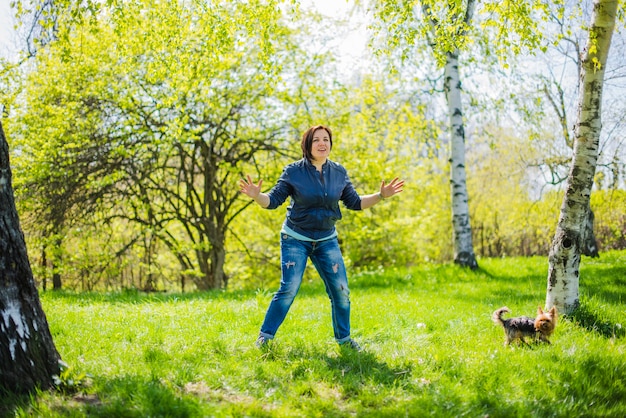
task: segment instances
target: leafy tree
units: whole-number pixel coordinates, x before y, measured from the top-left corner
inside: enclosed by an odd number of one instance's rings
[[[385,25],[381,30],[387,38],[388,51],[401,50],[401,59],[408,59],[411,54],[418,56],[422,39],[426,39],[436,61],[444,69],[443,86],[448,106],[450,145],[450,178],[455,262],[473,268],[477,267],[473,246],[466,178],[465,153],[465,126],[461,91],[460,64],[459,57],[462,52],[474,52],[472,44],[481,45],[486,56],[497,56],[505,59],[510,52],[519,53],[525,48],[537,48],[541,37],[535,29],[539,26],[533,19],[534,10],[543,8],[540,2],[521,5],[511,2],[488,2],[481,5],[481,15],[475,18],[476,1],[472,0],[455,1],[443,3],[426,0],[421,1],[418,6],[412,2],[389,1],[374,2],[377,19]]]
[[[29,392],[38,387],[44,389],[52,386],[54,376],[60,374],[60,358],[52,339],[46,317],[42,308],[31,271],[23,235],[14,201],[8,147],[1,121],[0,123],[0,277],[2,277],[2,286],[0,290],[0,388],[15,393]]]
[[[539,151],[524,139],[520,140],[520,133],[514,132],[509,128],[485,123],[481,128],[482,133],[477,133],[474,138],[472,149],[468,154],[468,160],[472,168],[472,174],[468,179],[468,187],[473,196],[472,218],[474,222],[474,235],[477,254],[489,257],[497,257],[513,255],[547,255],[549,241],[547,237],[555,233],[550,221],[558,214],[558,200],[555,193],[542,193],[540,200],[532,194],[536,187],[528,173],[527,161],[536,158]]]
[[[129,90],[123,93],[126,123],[133,127],[130,138],[135,157],[124,169],[123,190],[131,203],[130,220],[149,227],[175,255],[183,270],[199,289],[224,288],[229,280],[224,270],[227,229],[240,213],[239,194],[235,182],[241,177],[243,167],[264,153],[281,154],[288,125],[283,113],[289,111],[280,80],[298,66],[302,54],[290,43],[288,29],[279,23],[280,15],[274,4],[261,2],[223,4],[217,9],[200,4],[186,8],[175,2],[162,7],[155,5],[145,17],[138,6],[136,13],[124,12],[116,24],[125,40],[137,33],[141,34],[141,42],[122,46],[129,61]]]
[[[546,51],[547,45],[543,35],[546,23],[554,10],[562,18],[564,8],[561,1],[548,5],[544,2],[534,1],[521,3],[508,1],[502,2],[491,1],[480,4],[474,17],[472,13],[474,5],[473,0],[448,2],[444,4],[423,0],[418,8],[414,2],[401,2],[389,1],[376,3],[376,15],[385,25],[382,31],[387,34],[389,48],[393,50],[401,50],[403,59],[419,54],[419,48],[411,48],[421,39],[428,39],[435,57],[443,66],[451,63],[450,59],[458,59],[458,52],[469,53],[465,62],[476,62],[480,59],[491,60],[496,57],[508,69],[508,61],[511,56],[527,51]],[[465,152],[451,142],[451,155],[457,148],[459,156]],[[444,81],[456,79],[447,77]]]
[[[79,60],[73,60],[66,48],[56,48],[55,43],[35,56],[38,71],[29,72],[22,96],[26,98],[26,105],[14,109],[11,128],[16,145],[15,168],[21,174],[15,185],[23,206],[37,222],[37,227],[32,230],[41,237],[39,241],[42,249],[42,264],[51,263],[53,286],[56,290],[62,287],[63,244],[69,228],[78,224],[89,214],[97,210],[104,196],[113,190],[115,169],[120,167],[124,155],[118,152],[114,139],[118,131],[110,112],[110,104],[114,102],[113,90],[107,85],[112,80],[104,75],[111,71],[110,54],[94,55],[103,49],[97,47],[95,40],[83,39],[82,47],[89,47],[93,55],[82,54]],[[97,45],[104,47],[111,44],[100,40]]]
[[[519,97],[525,98],[523,115],[531,128],[529,134],[532,139],[529,145],[542,150],[527,163],[532,171],[545,179],[546,188],[562,187],[567,178],[574,146],[574,115],[577,109],[576,99],[580,91],[580,77],[587,33],[586,27],[591,8],[585,6],[591,3],[568,1],[561,5],[551,6],[550,18],[547,24],[548,30],[556,35],[546,52],[533,60],[531,65],[521,62],[520,70],[524,70],[526,82]],[[620,139],[623,124],[624,104],[621,91],[624,78],[624,36],[618,32],[613,35],[611,51],[607,59],[605,78],[607,84],[602,111],[603,129],[600,138],[598,159],[595,183],[597,189],[619,187],[621,166],[620,157],[624,152],[623,143]],[[594,213],[590,207],[585,225],[582,254],[593,257],[598,255],[598,246],[593,229]]]
[[[574,154],[568,178],[556,232],[551,246],[549,260],[548,285],[546,300],[546,307],[556,306],[562,313],[571,314],[579,305],[578,291],[579,287],[579,267],[582,248],[582,232],[587,214],[597,161],[601,126],[601,114],[604,72],[616,20],[618,0],[596,0],[593,4],[593,14],[589,28],[589,35],[582,63],[581,84],[577,122],[575,128],[575,139]]]
[[[188,3],[147,1],[119,6],[115,3],[88,25],[73,25],[71,31],[61,26],[58,40],[37,55],[39,66],[33,80],[30,102],[21,134],[25,144],[35,120],[52,122],[40,128],[42,141],[51,136],[66,165],[41,153],[31,153],[35,158],[25,159],[23,165],[40,162],[45,166],[66,168],[64,175],[74,180],[85,179],[75,196],[94,196],[90,201],[108,214],[108,223],[121,219],[140,226],[143,238],[153,237],[166,246],[177,259],[184,277],[192,280],[198,289],[224,288],[229,280],[224,270],[227,230],[242,210],[236,183],[244,167],[261,159],[261,153],[281,156],[290,124],[288,116],[294,107],[289,86],[307,55],[295,44],[275,2],[226,2],[216,5],[194,2]],[[70,120],[45,118],[49,108],[59,111],[67,107],[75,112]],[[46,188],[51,183],[35,178],[32,182]],[[73,164],[85,155],[85,166]],[[85,121],[84,126],[75,126],[76,120]],[[304,82],[314,84],[316,77]]]
[[[410,2],[384,1],[376,4],[376,14],[378,18],[389,25],[387,32],[391,48],[406,48],[419,42],[416,38],[420,36],[427,39],[434,56],[444,69],[444,90],[448,107],[450,146],[450,177],[454,254],[455,263],[474,269],[478,267],[473,247],[466,179],[465,154],[465,135],[459,66],[459,55],[462,46],[466,44],[468,32],[471,27],[476,2],[472,0],[465,2],[449,2],[444,5],[428,1],[421,2],[421,11]],[[402,59],[407,58],[407,48],[402,51]]]
[[[363,74],[357,86],[350,88],[345,105],[353,110],[344,118],[337,120],[336,144],[333,155],[345,165],[357,190],[363,194],[380,187],[381,181],[399,174],[406,182],[405,191],[393,199],[364,212],[345,211],[343,220],[338,226],[343,239],[342,247],[352,265],[358,268],[376,268],[380,266],[406,265],[423,260],[444,259],[439,252],[451,234],[446,222],[447,212],[441,209],[448,206],[449,201],[441,192],[445,186],[439,151],[429,139],[441,136],[440,127],[427,117],[427,103],[414,86],[393,74],[373,72],[372,74]]]
[[[601,247],[605,251],[622,249],[626,248],[626,215],[623,209],[626,205],[626,190],[621,189],[617,190],[609,189],[607,190],[598,190],[591,194],[591,206],[595,208],[596,220],[596,227],[595,225],[596,236]]]

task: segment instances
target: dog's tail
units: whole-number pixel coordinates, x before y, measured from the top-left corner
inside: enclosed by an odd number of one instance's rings
[[[492,318],[493,322],[498,325],[502,325],[503,327],[504,323],[502,318],[502,314],[511,312],[509,308],[507,307],[503,307],[498,309],[493,313]]]

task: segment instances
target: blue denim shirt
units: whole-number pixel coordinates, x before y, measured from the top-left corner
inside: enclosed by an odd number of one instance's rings
[[[325,238],[335,233],[335,223],[342,218],[338,201],[342,201],[347,208],[353,210],[361,210],[361,199],[352,184],[344,167],[337,163],[329,160],[323,165],[321,174],[308,159],[304,158],[286,166],[276,184],[268,193],[270,200],[269,209],[274,209],[283,204],[287,197],[291,197],[286,216],[285,225],[292,230],[314,240]]]

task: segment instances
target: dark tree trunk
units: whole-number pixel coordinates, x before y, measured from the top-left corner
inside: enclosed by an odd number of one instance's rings
[[[41,261],[40,266],[43,273],[41,279],[41,285],[44,292],[47,290],[47,276],[46,272],[47,266],[47,258],[46,245],[42,246],[41,257]]]
[[[60,272],[58,270],[60,264],[62,260],[61,257],[61,250],[62,240],[58,238],[55,242],[55,247],[56,255],[52,261],[52,269],[53,273],[52,278],[53,286],[53,290],[62,290],[62,281]],[[59,227],[55,225],[54,231],[58,234]]]
[[[194,282],[199,290],[220,289],[226,288],[228,282],[228,278],[224,271],[225,253],[223,246],[218,247],[213,247],[208,251],[196,250],[198,261],[202,275],[194,278]]]
[[[0,388],[16,393],[30,392],[37,387],[44,389],[53,385],[53,376],[60,373],[60,356],[54,345],[46,317],[41,306],[28,258],[24,239],[14,201],[9,162],[8,145],[0,121]]]
[[[593,211],[589,208],[587,216],[585,222],[581,232],[582,238],[582,246],[581,250],[583,255],[588,256],[594,258],[599,256],[597,241],[595,237],[594,230],[594,215]]]
[[[61,277],[60,273],[59,273],[55,271],[52,276],[53,288],[53,290],[61,290],[62,288],[62,284]],[[57,267],[53,265],[53,268]]]

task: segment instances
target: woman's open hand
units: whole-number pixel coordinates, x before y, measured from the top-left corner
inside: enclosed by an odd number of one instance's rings
[[[390,183],[386,185],[384,180],[382,181],[380,189],[380,194],[382,198],[386,199],[398,193],[402,192],[404,183],[404,180],[399,180],[396,176]]]
[[[240,192],[252,198],[252,199],[256,199],[259,195],[261,191],[262,181],[261,179],[257,184],[254,183],[249,175],[247,175],[247,180],[241,179],[239,183],[240,188]]]

